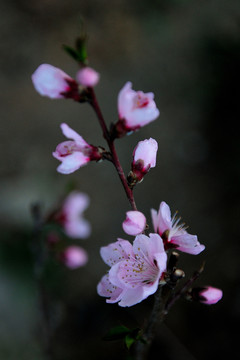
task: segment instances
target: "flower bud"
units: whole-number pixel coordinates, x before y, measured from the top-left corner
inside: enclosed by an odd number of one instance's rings
[[[151,138],[150,139],[142,141],[140,141],[134,150],[133,157],[134,157],[133,162],[133,169],[138,161],[142,161],[143,163],[142,171],[146,172],[151,168],[156,166],[156,156],[158,148],[158,144],[156,140],[155,140]]]
[[[208,305],[214,304],[218,302],[222,298],[223,294],[222,290],[220,289],[209,286],[204,286],[206,287],[200,287],[194,288],[191,290],[189,295],[193,298],[192,299]]]
[[[70,98],[70,97],[74,98],[78,92],[78,86],[75,80],[68,75],[60,69],[48,64],[41,64],[32,75],[32,81],[35,88],[38,93],[43,96],[46,96],[53,99],[57,99],[67,97],[65,98]]]
[[[151,138],[150,139],[142,141],[141,140],[135,148],[133,154],[132,171],[129,173],[128,180],[130,186],[134,186],[136,183],[141,181],[146,173],[151,169],[149,168],[155,167],[156,165],[156,158],[158,147],[157,141]]]
[[[144,215],[141,212],[137,211],[128,211],[126,214],[126,218],[124,222],[122,224],[123,230],[124,230],[126,234],[135,236],[142,233],[144,230],[146,226],[146,219]]]
[[[98,72],[97,72],[93,69],[89,67],[84,67],[78,71],[76,77],[77,80],[81,85],[89,87],[93,87],[97,85],[99,81],[100,76]]]
[[[75,269],[79,267],[83,266],[87,263],[88,259],[88,256],[86,251],[80,247],[78,246],[69,246],[61,253],[60,258],[63,263],[69,268],[71,269]]]

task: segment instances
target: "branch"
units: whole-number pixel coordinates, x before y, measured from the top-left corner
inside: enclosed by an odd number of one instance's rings
[[[132,210],[137,210],[137,209],[133,194],[133,190],[128,186],[128,183],[120,162],[118,157],[114,143],[114,141],[110,135],[109,131],[108,130],[103,116],[99,105],[93,88],[89,88],[89,102],[93,108],[97,116],[98,120],[103,132],[103,136],[107,142],[111,153],[112,155],[112,161],[116,169],[126,194],[132,208]]]

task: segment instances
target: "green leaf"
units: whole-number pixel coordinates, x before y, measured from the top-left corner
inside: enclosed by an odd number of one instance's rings
[[[129,334],[125,336],[125,343],[127,347],[128,351],[129,350],[131,346],[136,340],[136,338],[134,338]]]
[[[86,64],[87,60],[87,49],[86,47],[87,37],[85,34],[77,38],[76,43],[76,48],[78,56],[79,61],[83,63],[84,64]]]
[[[79,60],[78,53],[76,50],[68,46],[63,44],[63,48],[66,52],[67,53],[75,60],[77,61]]]
[[[126,327],[122,325],[119,326],[117,326],[109,330],[107,334],[103,337],[103,340],[110,341],[119,339],[123,339],[132,331]]]

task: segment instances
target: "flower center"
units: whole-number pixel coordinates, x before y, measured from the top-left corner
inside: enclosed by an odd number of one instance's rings
[[[143,92],[139,91],[134,98],[133,103],[133,107],[134,109],[138,108],[142,108],[146,107],[149,103],[149,100],[147,96],[145,96]]]
[[[131,256],[126,260],[123,263],[121,274],[121,280],[127,285],[133,288],[144,285],[149,284],[153,284],[157,278],[159,273],[159,269],[156,262],[151,262],[145,254],[140,250],[140,255],[139,253],[134,256],[135,257]]]
[[[172,218],[171,220],[172,226],[170,229],[166,229],[161,236],[165,243],[166,242],[171,242],[172,237],[173,237],[176,235],[182,235],[185,231],[187,228],[188,227],[184,224],[186,223],[180,223],[181,219],[181,217],[177,217],[177,211]]]

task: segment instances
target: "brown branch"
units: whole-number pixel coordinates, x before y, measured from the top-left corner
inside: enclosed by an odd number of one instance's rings
[[[132,208],[132,210],[137,210],[137,209],[133,193],[133,191],[128,185],[128,183],[117,154],[115,146],[114,141],[110,135],[103,116],[99,105],[94,91],[93,88],[89,88],[89,102],[93,108],[97,116],[98,120],[103,132],[103,136],[107,142],[111,153],[112,155],[112,161],[115,167],[126,194]]]

